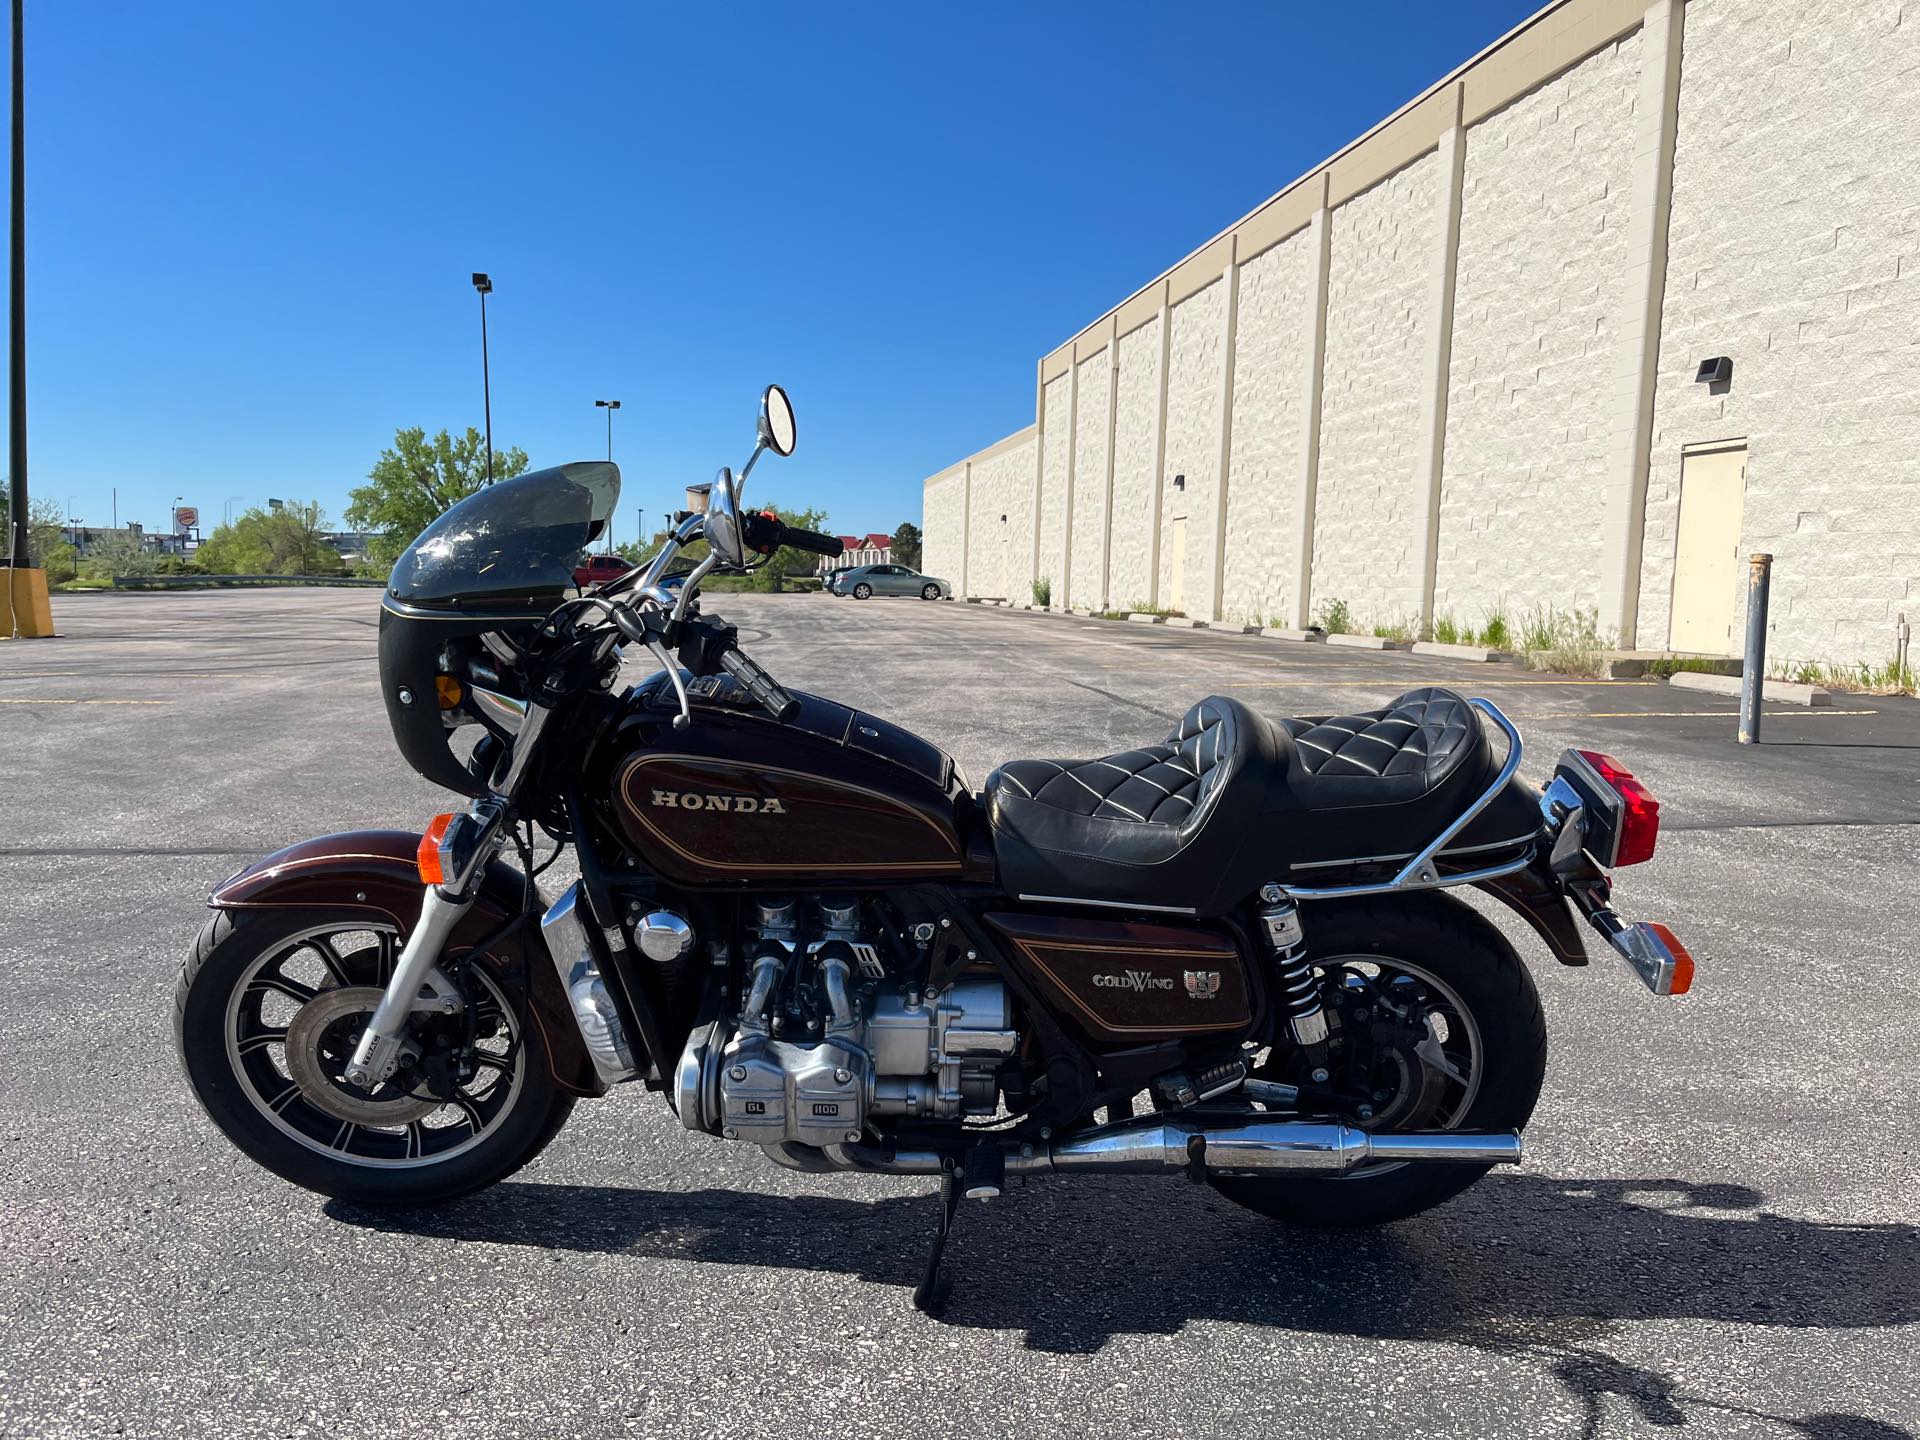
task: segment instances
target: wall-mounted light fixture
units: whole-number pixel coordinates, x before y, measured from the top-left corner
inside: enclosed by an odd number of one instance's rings
[[[1004,512],[1000,517],[1000,523],[1007,523],[1008,517]]]
[[[1708,384],[1711,394],[1721,394],[1730,389],[1732,368],[1731,357],[1719,356],[1706,359],[1699,363],[1694,382]]]
[[[1176,490],[1184,491],[1186,480],[1185,474],[1176,474],[1173,479],[1173,485]]]

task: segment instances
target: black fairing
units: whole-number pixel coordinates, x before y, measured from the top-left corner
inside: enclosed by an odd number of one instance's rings
[[[406,761],[425,778],[460,794],[476,796],[485,792],[448,746],[451,735],[438,702],[436,676],[462,673],[453,651],[471,647],[473,637],[494,631],[523,644],[571,587],[576,563],[610,518],[620,493],[619,471],[609,462],[574,462],[501,481],[456,504],[427,526],[395,564],[383,601],[378,643],[382,694],[397,745]]]

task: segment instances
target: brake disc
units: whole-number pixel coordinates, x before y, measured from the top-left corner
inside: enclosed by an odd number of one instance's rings
[[[382,988],[371,986],[328,988],[303,1005],[289,1023],[285,1045],[286,1070],[306,1100],[333,1118],[363,1126],[398,1128],[431,1114],[442,1102],[395,1091],[392,1098],[380,1099],[345,1081],[341,1075],[365,1024],[382,1000]],[[358,1016],[360,1024],[348,1023]]]

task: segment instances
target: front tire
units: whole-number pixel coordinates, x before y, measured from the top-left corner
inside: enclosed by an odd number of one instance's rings
[[[473,965],[465,973],[474,1038],[467,1044],[466,1020],[414,1019],[408,1037],[426,1058],[467,1053],[473,1074],[463,1082],[384,1084],[368,1092],[347,1084],[339,1073],[391,972],[402,938],[361,918],[322,911],[215,911],[186,957],[176,992],[175,1035],[189,1083],[210,1117],[244,1153],[282,1178],[320,1193],[370,1205],[421,1204],[444,1200],[490,1185],[532,1160],[558,1132],[574,1101],[554,1084],[539,1027],[528,1022],[523,997]]]
[[[1443,1012],[1461,1012],[1446,1022],[1472,1034],[1480,1057],[1458,1095],[1458,1108],[1404,1127],[1518,1131],[1530,1119],[1544,1079],[1547,1038],[1539,997],[1525,965],[1504,937],[1484,917],[1448,896],[1414,898],[1383,898],[1334,906],[1310,905],[1303,912],[1311,960],[1323,977],[1346,971],[1426,975]],[[1270,1218],[1313,1228],[1353,1228],[1384,1224],[1425,1211],[1457,1195],[1485,1175],[1490,1167],[1406,1163],[1366,1166],[1339,1176],[1282,1179],[1223,1177],[1211,1182],[1226,1199]]]
[[[941,599],[939,586],[929,583],[922,588],[921,595],[923,600],[932,601]]]

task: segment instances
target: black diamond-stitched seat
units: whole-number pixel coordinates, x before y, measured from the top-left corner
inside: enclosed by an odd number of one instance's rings
[[[1475,711],[1450,690],[1430,688],[1410,692],[1382,709],[1332,718],[1267,721],[1237,701],[1214,695],[1194,706],[1162,743],[1090,760],[1010,760],[988,777],[986,798],[1002,885],[1013,893],[1174,906],[1216,914],[1301,860],[1372,856],[1419,849],[1491,781],[1493,752]]]

